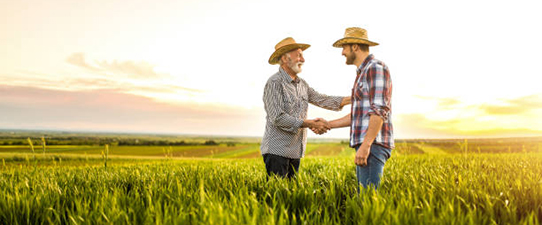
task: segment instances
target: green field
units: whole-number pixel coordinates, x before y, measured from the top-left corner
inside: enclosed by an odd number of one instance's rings
[[[245,143],[232,146],[228,146],[224,144],[209,146],[200,145],[196,146],[109,146],[109,156],[135,156],[151,158],[246,158],[254,158],[261,157],[260,150],[260,145],[257,143]],[[56,156],[60,157],[88,155],[93,156],[101,156],[106,147],[102,146],[69,145],[61,146],[47,146],[45,151],[40,147],[35,146],[34,154],[29,146],[19,145],[13,145],[11,146],[0,146],[0,158],[3,154],[5,159],[10,160],[6,155],[27,155],[30,157],[34,155],[41,156]],[[347,144],[335,143],[326,143],[324,144],[312,143],[307,144],[307,150],[306,154],[309,156],[330,156],[339,155],[343,152],[351,153],[355,150],[349,148]]]
[[[308,157],[302,161],[298,179],[291,181],[274,178],[267,180],[262,159],[152,160],[122,160],[115,157],[111,163],[106,169],[99,158],[88,159],[86,166],[81,159],[64,159],[63,163],[71,166],[64,166],[59,163],[43,167],[32,163],[8,166],[3,166],[0,175],[0,224],[34,224],[38,223],[69,224],[123,223],[180,224],[360,224],[539,224],[542,217],[542,155],[537,153],[522,154],[473,154],[466,157],[455,155],[394,155],[386,165],[382,186],[377,193],[367,190],[357,195],[352,156],[320,157]],[[74,160],[81,165],[73,165],[70,160]]]
[[[0,133],[0,224],[286,224],[539,224],[542,219],[542,138],[485,139],[461,140],[399,140],[385,168],[383,180],[379,191],[365,190],[358,194],[353,160],[354,152],[345,141],[331,140],[310,140],[296,180],[267,179],[257,139],[154,136],[104,135],[86,136],[82,134],[68,135],[55,134],[46,137],[45,151],[39,135],[31,136],[27,133],[4,135]],[[27,140],[30,136],[34,146],[20,144]]]

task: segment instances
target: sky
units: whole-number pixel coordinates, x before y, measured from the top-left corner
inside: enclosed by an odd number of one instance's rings
[[[340,49],[332,47],[332,43],[342,38],[347,27],[361,27],[366,29],[370,40],[381,44],[370,49],[371,54],[388,64],[393,83],[392,118],[396,138],[461,138],[542,136],[542,99],[540,55],[542,48],[540,1],[466,1],[352,1],[177,0],[104,0],[82,1],[60,0],[0,1],[0,129],[47,129],[60,130],[241,136],[262,136],[265,128],[265,113],[262,100],[263,88],[268,78],[278,71],[278,67],[267,62],[277,43],[284,38],[292,37],[298,42],[312,45],[304,52],[305,64],[299,76],[320,93],[335,96],[349,96],[355,77],[355,67],[346,65]],[[336,119],[348,114],[349,106],[338,112],[330,111],[310,106],[308,118]],[[349,138],[349,128],[340,128],[319,136],[311,133],[308,137]]]

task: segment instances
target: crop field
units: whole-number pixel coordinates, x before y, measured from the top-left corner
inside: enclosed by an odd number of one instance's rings
[[[0,146],[0,224],[280,224],[539,224],[542,220],[542,155],[540,138],[520,139],[454,140],[410,140],[398,141],[397,146],[385,167],[381,186],[378,190],[362,189],[359,193],[354,172],[353,151],[344,141],[310,141],[297,178],[293,180],[267,177],[257,141],[243,141],[200,138],[198,143],[184,139],[185,144],[157,146],[153,145],[127,145],[82,143],[77,145],[68,141],[52,145],[41,145],[36,137],[31,138],[34,149],[23,144],[26,138],[10,136],[10,144]],[[181,143],[176,139],[172,138],[170,143]]]
[[[32,163],[27,166],[3,166],[0,178],[0,224],[50,223],[59,224],[132,223],[183,224],[327,224],[502,224],[539,224],[542,216],[542,155],[537,153],[521,154],[477,154],[464,156],[450,155],[402,155],[392,157],[386,165],[381,188],[376,192],[369,189],[358,194],[352,160],[350,156],[320,157],[309,157],[303,160],[297,180],[267,179],[261,159],[155,160],[121,161],[104,168],[99,159],[88,159],[91,163],[77,166],[66,159],[67,166],[56,164],[43,167]]]

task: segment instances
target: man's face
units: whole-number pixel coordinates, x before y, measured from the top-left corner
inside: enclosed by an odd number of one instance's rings
[[[297,49],[288,53],[286,53],[287,62],[286,62],[288,67],[294,72],[297,74],[301,72],[302,70],[302,66],[305,61],[303,55],[303,53],[301,49]]]
[[[342,55],[346,57],[346,64],[349,65],[353,65],[355,60],[356,60],[356,54],[355,56],[354,52],[352,48],[352,45],[343,45],[342,48],[343,48]]]

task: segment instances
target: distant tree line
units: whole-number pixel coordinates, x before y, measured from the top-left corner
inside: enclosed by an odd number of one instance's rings
[[[103,145],[108,144],[112,146],[186,146],[209,145],[207,146],[218,145],[222,143],[212,140],[208,140],[204,142],[188,142],[184,140],[177,141],[165,140],[156,140],[134,139],[103,138],[77,138],[68,137],[64,138],[46,138],[46,144],[49,145]],[[25,137],[24,139],[18,139],[0,140],[0,145],[28,145],[28,142]],[[31,138],[34,145],[41,145],[40,138],[33,137],[35,138]],[[228,146],[234,146],[237,144],[233,142],[224,142]]]
[[[205,143],[193,142],[187,142],[183,140],[181,141],[177,141],[155,140],[143,140],[133,139],[129,139],[127,140],[120,140],[117,142],[119,147],[120,146],[184,146],[205,145],[217,145],[221,144],[213,140],[209,140],[204,142]]]

